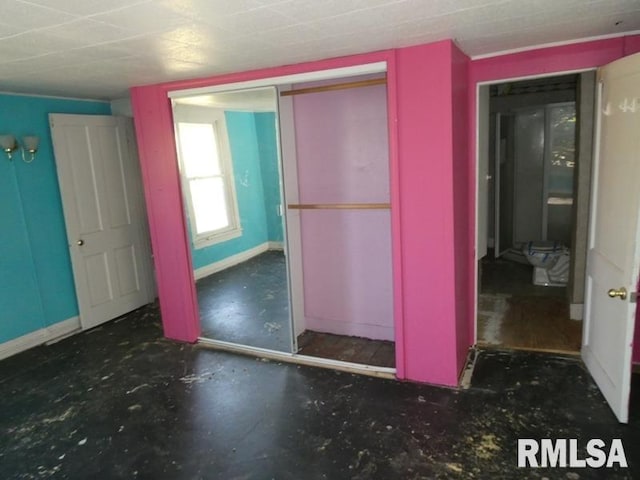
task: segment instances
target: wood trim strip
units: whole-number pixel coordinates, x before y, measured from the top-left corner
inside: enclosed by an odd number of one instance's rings
[[[314,93],[354,88],[358,88],[377,85],[386,85],[387,82],[386,77],[376,79],[348,82],[335,84],[289,90],[280,92],[280,96],[290,96],[294,95]]]
[[[282,352],[256,347],[245,346],[228,342],[199,337],[196,346],[204,348],[209,348],[228,351],[236,353],[250,356],[295,364],[324,368],[381,378],[396,379],[396,368],[381,367],[311,356],[295,353]]]
[[[390,209],[391,207],[390,203],[343,203],[338,204],[288,204],[289,209],[301,210],[324,209]]]

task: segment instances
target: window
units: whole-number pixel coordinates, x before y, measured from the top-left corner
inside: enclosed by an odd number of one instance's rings
[[[187,204],[191,235],[195,248],[200,248],[240,236],[241,232],[234,185],[231,158],[228,145],[228,139],[223,111],[212,111],[212,121],[205,123],[185,122],[177,121],[177,139],[183,187]]]

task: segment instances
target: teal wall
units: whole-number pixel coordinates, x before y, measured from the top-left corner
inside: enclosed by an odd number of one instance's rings
[[[279,242],[283,242],[283,226],[282,217],[278,215],[278,208],[281,200],[280,191],[280,176],[278,158],[278,149],[276,125],[276,115],[272,112],[255,113],[255,120],[257,141],[261,164],[261,168],[264,196],[264,201],[269,241]]]
[[[277,147],[275,132],[275,113],[261,113],[226,111],[225,116],[230,143],[240,221],[243,230],[242,236],[207,247],[195,249],[191,243],[193,263],[193,267],[197,269],[250,249],[269,241],[282,241],[282,218],[278,215],[277,206],[280,200]]]
[[[0,152],[0,190],[2,198],[0,202],[0,343],[7,341],[78,315],[75,292],[48,120],[48,113],[110,114],[110,104],[99,102],[0,94],[0,134],[12,134],[19,138],[25,135],[38,135],[41,141],[35,162],[29,164],[23,163],[19,152],[15,152],[13,162]]]

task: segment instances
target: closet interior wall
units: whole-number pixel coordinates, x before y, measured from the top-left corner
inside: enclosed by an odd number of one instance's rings
[[[354,79],[353,88],[323,88],[314,92],[315,87],[326,86],[327,82],[292,85],[292,90],[301,92],[293,97],[299,204],[287,206],[300,210],[303,273],[304,281],[305,328],[312,331],[382,340],[394,340],[391,243],[390,194],[386,88],[383,78]]]

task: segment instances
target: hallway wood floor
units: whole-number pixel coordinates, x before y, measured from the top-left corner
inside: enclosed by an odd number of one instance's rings
[[[581,345],[582,322],[570,319],[566,300],[560,297],[541,297],[513,296],[490,294],[480,294],[479,299],[478,324],[478,345],[566,353],[579,353]]]
[[[546,287],[532,284],[533,267],[508,260],[484,258],[482,262],[480,288],[477,319],[478,345],[572,354],[579,354],[582,337],[582,322],[571,320],[569,316],[569,308],[565,287]]]

